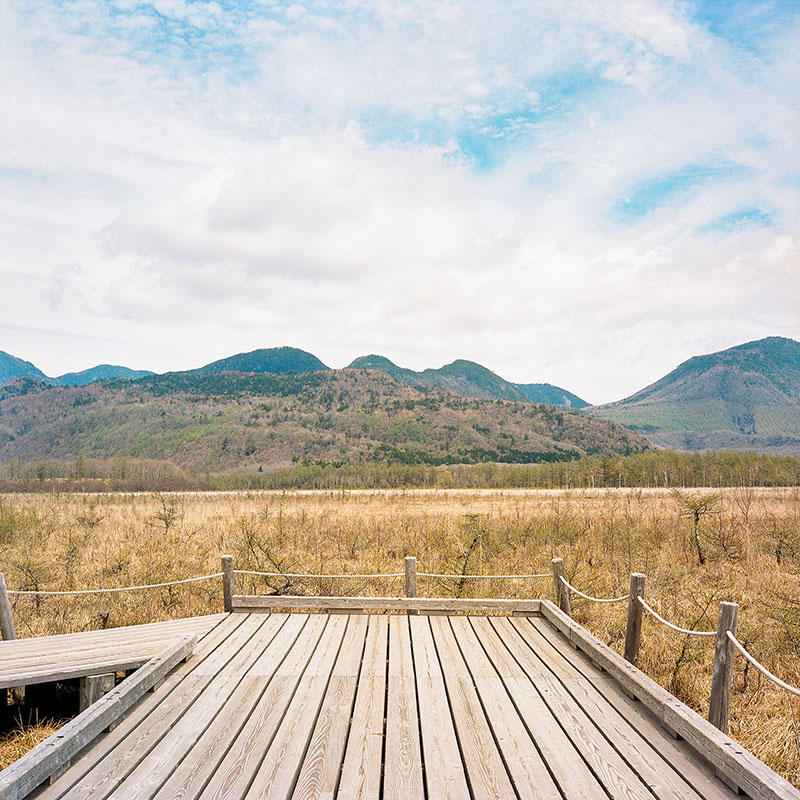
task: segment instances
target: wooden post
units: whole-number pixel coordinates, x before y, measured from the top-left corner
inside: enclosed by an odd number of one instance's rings
[[[233,597],[235,593],[235,577],[233,563],[233,558],[230,554],[221,556],[224,608],[225,612],[233,612]]]
[[[418,589],[417,576],[417,562],[416,557],[409,556],[404,559],[405,577],[405,594],[407,598],[416,598]],[[414,610],[409,610],[407,614],[414,615],[418,613]]]
[[[727,733],[729,709],[730,693],[733,672],[735,648],[726,635],[729,629],[735,636],[738,617],[739,606],[735,603],[721,602],[719,612],[709,711],[709,721],[723,733]]]
[[[115,673],[106,673],[99,675],[81,677],[79,683],[79,712],[83,711],[93,704],[103,696],[115,688]]]
[[[561,579],[564,575],[564,570],[563,559],[559,558],[552,559],[552,566],[556,603],[562,611],[571,616],[571,606],[568,588],[563,583]]]
[[[643,596],[645,584],[645,575],[641,573],[632,573],[630,580],[628,609],[624,653],[624,659],[637,666],[640,644],[643,608],[637,598]]]
[[[16,638],[12,612],[5,582],[4,574],[0,572],[0,634],[3,640],[12,640]]]

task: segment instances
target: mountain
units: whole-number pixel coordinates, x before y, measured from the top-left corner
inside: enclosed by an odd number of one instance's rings
[[[0,351],[0,385],[6,384],[18,378],[27,378],[46,382],[50,380],[47,376],[31,363],[15,357],[3,351]]]
[[[259,349],[218,360],[200,368],[188,371],[190,374],[209,375],[218,374],[223,372],[270,373],[275,374],[311,372],[321,370],[329,370],[329,368],[315,356],[305,351],[290,347],[278,347],[280,348]]]
[[[519,401],[527,401],[526,395],[515,386],[481,365],[471,361],[459,359],[438,369],[429,369],[419,372],[399,367],[387,358],[377,355],[369,355],[355,359],[346,369],[367,369],[380,370],[402,382],[418,388],[441,386],[462,397]]]
[[[627,398],[615,403],[587,409],[593,415],[616,422],[641,433],[658,446],[689,450],[734,449],[779,454],[800,453],[800,343],[788,338],[768,337],[719,352],[691,358],[658,381]]]
[[[493,461],[516,463],[570,460],[589,454],[628,454],[648,448],[643,439],[619,426],[575,412],[534,404],[463,398],[436,386],[416,389],[381,372],[348,369],[277,374],[224,372],[206,375],[189,372],[152,375],[136,380],[110,380],[79,387],[53,387],[22,378],[0,389],[0,461],[44,459],[136,457],[168,461],[185,468],[210,471],[267,470],[305,462],[334,463],[380,461],[436,464]]]
[[[143,370],[133,370],[123,366],[103,364],[79,372],[69,373],[50,379],[45,377],[46,381],[58,386],[83,386],[101,380],[106,380],[114,378],[135,379],[155,374],[151,371]]]
[[[575,395],[559,387],[546,383],[534,383],[530,384],[514,384],[520,390],[530,402],[559,406],[564,406],[568,408],[581,409],[590,404]]]

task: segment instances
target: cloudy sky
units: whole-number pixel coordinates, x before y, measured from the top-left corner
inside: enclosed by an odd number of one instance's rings
[[[773,334],[800,339],[800,12],[796,0],[685,0],[452,0],[313,0],[303,3],[248,0],[17,0],[0,5],[0,347],[54,375],[104,361],[160,371],[190,368],[239,351],[285,344],[305,348],[335,368],[373,351],[417,370],[462,358],[477,360],[512,381],[557,383],[595,403],[616,400],[654,381],[687,357]]]

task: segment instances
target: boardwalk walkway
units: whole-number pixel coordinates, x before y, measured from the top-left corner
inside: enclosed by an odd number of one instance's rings
[[[0,689],[83,677],[137,668],[162,650],[179,636],[195,634],[199,638],[205,635],[225,618],[225,613],[140,625],[0,642]]]
[[[146,694],[113,729],[98,736],[59,778],[33,795],[40,798],[175,798],[397,798],[408,800],[448,798],[565,798],[587,800],[606,798],[731,798],[735,796],[686,742],[673,739],[643,705],[628,698],[609,674],[598,669],[542,616],[493,617],[286,613],[233,613],[213,625],[187,662],[178,666],[155,692]]]

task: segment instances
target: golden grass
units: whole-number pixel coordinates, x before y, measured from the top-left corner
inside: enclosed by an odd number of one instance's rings
[[[722,491],[699,521],[698,538],[706,563],[699,563],[692,518],[685,513],[697,490],[680,498],[659,490],[583,491],[434,491],[91,495],[0,495],[0,560],[9,588],[74,588],[152,583],[218,571],[220,554],[232,553],[236,568],[288,572],[400,572],[405,555],[416,555],[420,572],[486,573],[549,572],[552,557],[564,557],[568,581],[596,597],[625,595],[631,571],[647,574],[646,598],[666,618],[685,627],[715,630],[718,602],[728,599],[740,603],[739,638],[773,673],[798,686],[800,679],[800,489],[743,489]],[[15,597],[12,603],[19,636],[44,635],[221,611],[221,587],[219,579],[175,588],[63,599]],[[800,784],[800,759],[788,696],[738,659],[731,705],[731,735],[793,783]],[[682,637],[645,618],[640,667],[701,714],[707,712],[714,640]],[[360,580],[313,579],[308,581],[240,577],[240,590],[251,594],[278,591],[307,594],[401,594],[402,579]],[[458,581],[420,578],[420,595],[499,597],[553,596],[552,580]],[[573,616],[621,653],[627,604],[593,605],[573,597]],[[794,709],[800,726],[800,703]]]
[[[46,739],[61,727],[61,723],[48,720],[10,731],[0,736],[0,769],[7,767],[31,749]]]

